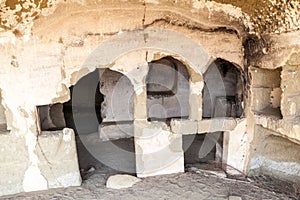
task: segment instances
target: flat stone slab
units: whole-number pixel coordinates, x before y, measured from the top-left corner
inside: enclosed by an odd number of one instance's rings
[[[117,174],[119,175],[114,175],[109,177],[106,183],[106,187],[108,188],[115,189],[120,189],[132,187],[135,184],[141,181],[142,180],[134,176],[128,175],[123,175]]]
[[[238,196],[229,196],[228,200],[242,200],[242,198]]]
[[[178,134],[186,135],[193,134],[200,134],[211,133],[219,131],[233,131],[239,122],[239,121],[233,118],[227,117],[217,117],[219,118],[214,118],[201,120],[199,121],[183,120],[179,120],[175,119],[171,120],[171,129],[173,133]]]

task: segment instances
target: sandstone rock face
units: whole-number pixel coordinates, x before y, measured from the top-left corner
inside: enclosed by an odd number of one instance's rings
[[[1,143],[0,148],[2,151],[6,150],[5,154],[2,153],[0,157],[0,174],[1,178],[0,185],[0,196],[4,195],[40,190],[44,190],[52,188],[75,186],[81,185],[81,177],[79,171],[77,159],[77,154],[75,144],[75,136],[72,129],[64,129],[63,131],[45,132],[37,138],[38,142],[36,150],[36,157],[39,161],[38,165],[32,166],[28,160],[29,154],[24,138],[11,135],[9,132],[4,133],[0,133],[0,139]]]
[[[39,138],[39,143],[38,154],[40,162],[39,163],[39,168],[43,176],[46,177],[47,184],[47,188],[57,188],[62,187],[77,186],[81,185],[81,178],[79,170],[77,154],[75,143],[75,135],[72,129],[65,128],[61,131],[56,131],[44,132]],[[61,165],[62,162],[65,165]]]
[[[62,104],[73,98],[70,88],[78,83],[84,77],[95,76],[94,90],[98,89],[104,96],[101,110],[103,123],[99,124],[94,113],[78,113],[75,108],[73,115],[82,122],[82,126],[73,128],[88,133],[95,129],[98,136],[104,140],[134,137],[137,175],[142,177],[163,174],[184,172],[184,153],[182,147],[182,135],[209,134],[213,132],[224,132],[222,151],[218,150],[223,162],[243,173],[256,169],[290,180],[299,177],[299,161],[296,150],[300,143],[300,75],[299,0],[250,0],[246,1],[220,0],[213,1],[199,0],[126,1],[118,2],[112,0],[96,1],[92,0],[22,1],[14,1],[6,0],[1,2],[0,25],[0,103],[0,195],[62,187],[80,185],[81,181],[78,166],[74,130],[65,127]],[[164,74],[159,67],[151,72],[149,64],[172,57],[176,61],[177,73]],[[89,100],[95,100],[95,96],[89,95],[91,87],[84,87],[75,107],[90,106],[91,110],[95,110],[94,105],[86,104]],[[152,84],[148,80],[161,82],[173,90],[175,94]],[[233,115],[231,111],[235,106],[239,107],[239,115]],[[216,67],[210,68],[219,59],[224,63]],[[118,81],[120,86],[114,95],[113,90]],[[160,79],[148,77],[149,71]],[[49,105],[60,105],[51,109]],[[231,68],[226,67],[225,63],[230,64]],[[218,111],[227,115],[216,114]],[[110,104],[114,99],[116,104]],[[116,122],[122,122],[118,127]]]
[[[108,178],[106,185],[107,188],[116,189],[120,189],[132,187],[135,184],[141,181],[142,180],[138,178],[130,175],[113,175]]]

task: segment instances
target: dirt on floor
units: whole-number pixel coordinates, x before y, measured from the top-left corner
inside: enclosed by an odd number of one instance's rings
[[[33,200],[67,200],[82,199],[86,200],[103,199],[111,200],[116,199],[173,199],[198,199],[228,199],[229,196],[240,196],[243,200],[254,199],[252,200],[267,199],[273,200],[280,199],[290,199],[295,200],[300,199],[300,194],[294,183],[287,183],[264,176],[258,176],[250,178],[240,177],[238,178],[228,177],[223,171],[214,169],[208,170],[198,166],[186,166],[186,173],[180,173],[176,174],[142,178],[142,181],[130,188],[117,190],[106,188],[106,181],[108,177],[114,174],[121,173],[106,167],[102,167],[98,166],[87,171],[82,171],[83,181],[81,187],[75,187],[28,193],[24,193],[12,196],[2,197],[0,199]]]

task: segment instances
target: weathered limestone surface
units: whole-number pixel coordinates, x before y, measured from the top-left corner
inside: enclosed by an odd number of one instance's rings
[[[261,111],[271,106],[271,93],[273,89],[271,88],[267,88],[264,87],[260,88],[252,88],[253,94],[252,99],[253,97],[253,101],[252,108],[254,111]]]
[[[247,121],[245,118],[244,120],[240,121],[237,125],[232,131],[228,131],[224,132],[223,145],[223,157],[222,157],[225,169],[228,174],[234,174],[240,175],[244,173],[246,171],[247,167],[247,163],[246,156],[248,155],[247,148],[248,136],[246,131]]]
[[[79,170],[76,147],[75,135],[72,129],[66,128],[61,131],[43,132],[38,138],[37,155],[39,159],[39,167],[42,175],[46,178],[47,182],[47,188],[55,188],[62,187],[77,186],[81,185],[81,178]]]
[[[236,126],[239,121],[233,118],[213,118],[211,119],[204,119],[200,121],[183,120],[179,120],[173,119],[171,122],[171,129],[173,133],[178,134],[186,135],[193,134],[201,134],[214,132],[219,131],[232,131]]]
[[[133,123],[129,124],[130,123],[118,123],[118,122],[115,124],[103,124],[99,125],[99,136],[101,140],[109,140],[123,138],[127,138],[134,137],[134,128]]]
[[[297,143],[300,144],[300,126],[299,121],[295,120],[296,121],[291,121],[279,119],[275,117],[271,116],[256,115],[255,118],[255,123],[264,127],[270,130],[275,131],[273,133],[278,136],[281,136]]]
[[[189,134],[194,134],[198,133],[198,123],[197,121],[187,120],[180,120],[172,119],[171,124],[170,124],[172,132],[176,134],[180,134],[184,135]]]
[[[198,132],[201,133],[208,132],[225,131],[232,130],[236,127],[237,123],[237,122],[235,119],[231,118],[214,118],[210,120],[206,120],[200,121],[198,123]]]
[[[2,102],[1,91],[0,93],[0,100],[1,98],[0,103],[0,125],[4,125],[4,126],[6,129],[5,125],[6,127],[6,122],[5,109],[3,105],[2,106]]]
[[[294,60],[290,63],[294,65],[287,65],[283,67],[281,78],[282,78],[281,85],[282,92],[281,109],[282,114],[284,119],[289,120],[293,120],[293,119],[299,122],[300,124],[300,117],[299,119],[300,113],[300,61],[297,62]],[[299,52],[298,54],[294,53],[293,57],[299,56]]]
[[[259,126],[255,126],[255,141],[261,145],[253,145],[251,149],[252,153],[250,160],[250,171],[259,171],[275,176],[282,179],[286,179],[291,181],[298,182],[300,181],[300,160],[299,153],[300,149],[299,145],[281,137],[276,136],[277,133]]]
[[[0,133],[0,149],[1,153],[0,160],[0,196],[5,195],[18,193],[24,191],[23,183],[25,172],[29,166],[28,153],[25,138],[13,135],[8,131]]]
[[[272,70],[270,69],[264,69],[258,68],[252,67],[254,68],[250,68],[251,79],[252,85],[252,95],[253,93],[252,100],[253,98],[252,105],[252,110],[256,112],[262,112],[266,108],[272,108],[273,106],[271,102],[272,102],[272,91],[280,87],[281,82],[280,80],[281,70],[279,69]]]
[[[255,31],[259,32],[268,33],[273,33],[271,32],[279,33],[291,31],[299,29],[300,9],[298,0],[285,1],[283,0],[249,0],[245,1],[225,0],[216,0],[216,2],[223,3],[228,3],[241,8],[241,10],[249,15],[254,27]]]
[[[249,70],[251,70],[251,82],[253,87],[261,88],[265,87],[272,88],[280,87],[280,80],[281,70],[279,69],[273,69],[275,70],[267,69],[263,69],[255,67],[253,67]]]
[[[32,165],[29,159],[33,157],[27,149],[29,145],[27,139],[9,132],[0,132],[0,138],[1,142],[0,149],[1,153],[0,160],[0,174],[1,178],[0,185],[0,196],[5,195],[18,193],[26,191],[31,191],[58,187],[79,186],[81,183],[81,179],[78,167],[77,156],[75,144],[75,139],[73,131],[69,129],[64,129],[63,132],[59,131],[55,132],[45,132],[44,135],[38,136],[36,147],[36,159],[38,160],[37,164]],[[42,179],[38,179],[38,171],[42,177]]]
[[[247,52],[248,50],[253,53],[248,53],[247,61],[249,65],[258,67],[266,69],[274,69],[285,66],[289,61],[292,55],[300,51],[300,41],[299,37],[300,31],[296,30],[292,32],[283,33],[279,34],[272,34],[264,35],[258,40],[250,40],[248,45],[247,43],[245,47]]]
[[[106,183],[106,187],[108,188],[115,189],[120,189],[132,187],[135,184],[141,181],[141,179],[135,177],[130,175],[122,174],[118,174],[109,177]]]
[[[101,113],[103,121],[104,122],[133,121],[133,97],[134,93],[133,86],[128,78],[121,73],[110,70],[105,70],[101,69],[99,72],[100,87],[100,91],[104,96],[104,100],[101,105]]]
[[[173,173],[184,172],[184,159],[182,145],[182,135],[174,134],[169,130],[165,123],[158,122],[149,124],[145,121],[135,121],[135,140],[137,176],[142,177]]]
[[[270,104],[272,92],[280,86],[282,91],[280,108],[284,120],[257,119],[256,123],[273,130],[270,135],[279,134],[293,141],[299,141],[299,56],[300,46],[299,31],[279,34],[273,32],[297,30],[299,26],[299,6],[294,6],[295,0],[286,5],[282,2],[275,1],[251,1],[251,5],[258,5],[260,12],[251,12],[253,7],[241,1],[225,1],[241,8],[208,1],[126,1],[118,2],[109,0],[101,1],[58,1],[28,2],[4,1],[0,3],[3,12],[0,13],[0,83],[2,103],[5,110],[5,117],[1,113],[1,123],[5,122],[10,133],[0,135],[1,147],[7,153],[0,156],[1,186],[0,195],[25,191],[29,191],[80,184],[80,178],[78,173],[74,139],[70,130],[65,129],[66,133],[50,132],[56,136],[43,137],[38,130],[38,119],[35,106],[67,102],[70,98],[69,87],[77,83],[79,79],[98,68],[110,68],[126,75],[132,83],[134,90],[133,102],[135,106],[133,114],[137,157],[138,175],[143,176],[183,171],[183,154],[180,134],[173,134],[165,124],[153,124],[147,122],[147,99],[145,78],[148,70],[147,63],[171,55],[186,66],[190,76],[189,109],[184,109],[185,114],[189,111],[190,122],[179,123],[172,126],[172,131],[187,134],[207,131],[212,124],[214,128],[209,131],[228,131],[225,135],[227,154],[227,163],[241,171],[245,170],[245,160],[255,156],[254,149],[262,146],[259,137],[269,130],[254,129],[255,115],[246,111],[248,136],[244,137],[244,120],[236,126],[236,121],[229,120],[224,123],[202,120],[202,93],[204,85],[203,75],[214,58],[222,58],[240,66],[245,71],[250,67],[273,69],[282,68],[281,81],[273,81],[281,76],[263,73],[252,73],[254,87],[245,95],[249,100],[246,105],[259,111]],[[285,161],[283,166],[270,161],[286,149],[280,149],[279,153],[275,151],[268,152],[269,159],[260,151],[257,157],[261,166],[268,171],[277,171],[292,175],[298,173],[298,168],[291,164],[299,160]],[[271,35],[261,35],[257,40],[246,37],[254,31],[259,32],[271,32]],[[246,145],[236,142],[258,137]],[[94,117],[87,114],[80,116],[83,121]],[[169,158],[175,159],[174,163],[164,167]],[[70,164],[70,170],[62,165],[62,160]],[[248,10],[253,20],[241,10]],[[292,154],[299,146],[287,150]],[[88,130],[90,124],[85,123],[83,129]],[[276,10],[274,19],[272,15],[271,8]],[[9,167],[6,163],[12,163],[16,168]],[[50,168],[49,161],[53,166],[53,176]],[[246,153],[244,147],[252,145]],[[16,157],[9,156],[16,153],[21,154]],[[144,136],[150,136],[149,140],[144,140]],[[164,162],[153,162],[153,158]],[[259,6],[266,2],[267,7]],[[160,150],[162,154],[152,153]],[[248,165],[255,166],[256,161]],[[262,13],[262,20],[257,13]],[[243,44],[246,48],[245,58]],[[272,143],[273,147],[281,145]],[[292,171],[284,171],[292,167]],[[247,155],[251,149],[252,155]],[[122,56],[123,60],[117,63]],[[181,125],[185,130],[180,130]]]
[[[295,32],[278,35],[270,35],[270,40],[272,44],[264,56],[260,59],[258,59],[255,65],[261,68],[254,67],[250,68],[252,80],[252,109],[255,111],[252,125],[253,127],[253,132],[249,131],[250,144],[249,151],[249,159],[248,170],[254,173],[264,173],[268,174],[292,181],[299,181],[299,156],[295,155],[300,143],[299,108],[300,99],[299,96],[300,89],[299,88],[299,50],[300,44],[298,40],[299,32]]]
[[[255,119],[256,123],[275,132],[274,133],[289,139],[295,142],[299,143],[300,139],[299,118],[299,106],[300,100],[299,95],[300,89],[299,87],[300,83],[299,70],[300,62],[298,58],[299,53],[293,53],[287,60],[286,64],[282,65],[282,69],[269,69],[251,68],[252,82],[252,108],[256,113]],[[274,99],[277,99],[277,106],[274,106]],[[271,108],[277,107],[276,111]],[[277,97],[273,95],[277,93]],[[275,92],[277,90],[280,92]],[[282,119],[280,119],[282,114]]]

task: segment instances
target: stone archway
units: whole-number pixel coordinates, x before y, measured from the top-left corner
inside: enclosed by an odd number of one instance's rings
[[[148,63],[166,56],[174,57],[186,65],[190,78],[189,83],[190,87],[189,102],[190,106],[189,111],[189,116],[190,120],[201,120],[202,116],[202,94],[203,80],[202,76],[209,64],[211,57],[206,53],[204,49],[192,40],[183,35],[176,32],[161,29],[149,28],[149,29],[127,32],[112,37],[107,41],[102,43],[88,58],[82,66],[81,75],[76,79],[78,80],[87,73],[97,68],[109,68],[124,74],[129,78],[134,88],[134,130],[136,154],[136,167],[138,176],[145,176],[178,172],[184,172],[184,165],[181,136],[172,133],[169,127],[164,124],[151,123],[147,122],[147,109],[146,105],[147,99],[147,93],[145,80],[148,72]],[[157,162],[160,166],[151,166],[153,156],[163,162]],[[155,147],[155,141],[158,137],[164,139],[163,143]],[[153,134],[152,140],[145,140],[145,134]],[[147,152],[148,147],[155,151]],[[170,150],[170,146],[175,147]],[[161,158],[164,157],[169,159]]]
[[[184,165],[182,145],[182,135],[189,134],[201,134],[205,132],[224,131],[229,132],[235,130],[238,123],[233,119],[224,118],[216,120],[202,120],[202,106],[203,76],[213,59],[199,44],[179,33],[163,29],[153,28],[146,28],[148,29],[125,32],[114,36],[99,45],[87,59],[81,67],[80,75],[75,79],[79,80],[81,77],[97,68],[103,69],[108,68],[126,75],[129,79],[134,89],[134,112],[133,116],[137,175],[141,177],[162,174],[180,172],[184,172]],[[190,90],[189,95],[189,118],[185,120],[172,120],[170,125],[147,122],[147,108],[146,104],[147,100],[146,77],[148,73],[148,63],[158,59],[169,56],[179,60],[186,66],[190,76],[189,83]],[[227,152],[231,147],[226,147]],[[158,139],[161,141],[157,144]]]

